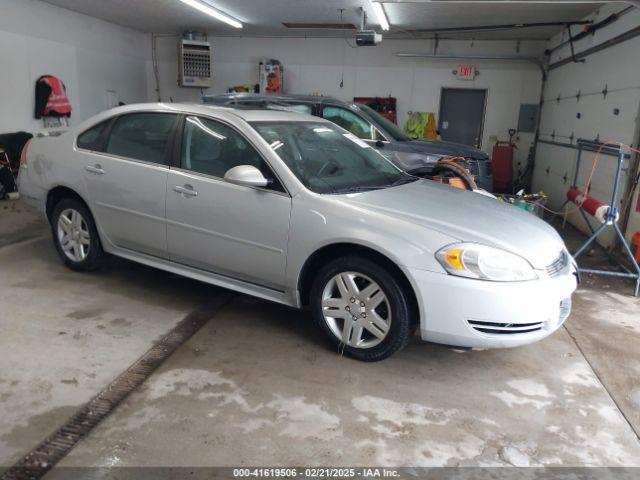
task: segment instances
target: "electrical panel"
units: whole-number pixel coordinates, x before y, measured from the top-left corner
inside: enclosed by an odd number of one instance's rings
[[[539,113],[539,105],[535,104],[521,104],[520,108],[518,124],[518,131],[525,133],[534,133],[536,129],[537,124],[537,120]]]
[[[212,74],[211,61],[211,46],[209,42],[183,39],[179,43],[179,85],[182,87],[189,87],[206,88],[211,87]]]

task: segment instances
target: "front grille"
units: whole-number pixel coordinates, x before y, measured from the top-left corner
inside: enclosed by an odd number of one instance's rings
[[[566,251],[562,251],[555,261],[546,267],[546,271],[549,276],[554,277],[563,271],[566,266],[568,262],[568,255]]]
[[[478,176],[480,172],[479,166],[477,160],[472,159],[468,157],[465,161],[466,167],[473,176]]]
[[[482,333],[489,334],[503,335],[528,333],[542,330],[543,326],[543,322],[527,323],[521,324],[475,321],[469,320],[468,322],[474,330]]]
[[[478,180],[488,179],[492,174],[492,169],[491,162],[486,158],[474,158],[466,157],[465,159],[464,166],[469,170],[470,174],[474,176]]]

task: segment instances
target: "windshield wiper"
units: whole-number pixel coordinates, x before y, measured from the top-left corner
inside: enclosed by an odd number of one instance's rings
[[[408,174],[418,177],[426,175],[432,172],[433,170],[433,166],[429,166],[431,167],[418,167],[407,171]]]
[[[363,192],[384,189],[409,183],[419,180],[419,178],[408,175],[405,175],[397,180],[389,184],[380,185],[372,186],[357,186],[345,187],[337,189],[332,189],[331,193],[338,194]]]
[[[345,187],[337,189],[333,189],[330,193],[335,194],[354,193],[370,191],[382,189],[387,187],[386,185],[384,186],[359,186]]]
[[[406,175],[397,180],[392,183],[385,186],[386,187],[392,187],[406,184],[414,182],[418,180],[419,180],[419,178],[414,176],[408,175]]]

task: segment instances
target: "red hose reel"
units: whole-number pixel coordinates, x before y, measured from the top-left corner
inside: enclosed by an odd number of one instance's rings
[[[603,224],[607,222],[607,215],[611,208],[609,205],[604,204],[598,200],[583,193],[576,187],[572,187],[567,191],[566,198],[590,215],[599,220]],[[618,220],[619,215],[616,211],[616,216],[615,221]]]

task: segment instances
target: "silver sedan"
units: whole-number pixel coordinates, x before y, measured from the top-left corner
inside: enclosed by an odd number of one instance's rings
[[[423,340],[465,347],[510,347],[538,341],[556,330],[568,316],[576,283],[575,266],[558,234],[544,222],[519,209],[482,196],[406,175],[359,138],[331,123],[315,117],[286,112],[237,110],[195,105],[144,104],[115,108],[63,133],[39,135],[26,147],[18,180],[23,197],[39,209],[51,225],[54,242],[64,264],[81,271],[99,268],[107,253],[234,290],[300,308],[309,305],[315,322],[337,351],[365,361],[383,360],[406,345],[418,329]]]

